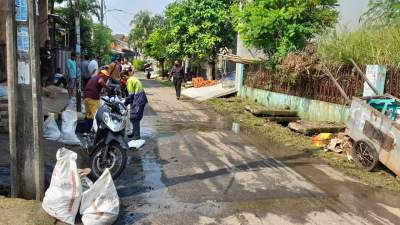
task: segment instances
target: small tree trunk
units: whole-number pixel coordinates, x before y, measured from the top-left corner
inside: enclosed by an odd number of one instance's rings
[[[159,62],[161,67],[161,77],[164,77],[165,76],[165,72],[164,69],[165,71],[164,64],[164,60],[160,60]]]

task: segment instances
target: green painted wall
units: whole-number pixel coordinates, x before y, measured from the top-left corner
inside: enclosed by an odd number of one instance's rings
[[[343,123],[347,120],[349,112],[349,107],[342,105],[336,104],[294,96],[258,89],[251,88],[244,86],[239,91],[238,95],[250,99],[268,107],[284,107],[288,106],[290,109],[298,111],[299,116],[305,120],[318,121],[322,121],[341,122]]]

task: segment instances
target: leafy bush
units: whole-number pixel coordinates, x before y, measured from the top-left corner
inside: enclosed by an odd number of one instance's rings
[[[371,25],[369,26],[365,26],[353,32],[345,31],[341,31],[339,32],[335,31],[322,36],[318,40],[318,55],[323,63],[333,66],[339,66],[350,63],[349,60],[351,58],[361,65],[372,64],[397,65],[400,63],[400,43],[399,39],[400,35],[400,26],[375,26]]]
[[[132,65],[133,65],[136,71],[143,71],[144,69],[145,61],[138,59],[136,59],[132,61]]]
[[[297,51],[303,49],[310,39],[336,24],[338,13],[336,8],[337,0],[306,0],[302,1],[290,0],[280,1],[282,0],[253,0],[246,2],[242,7],[233,8],[234,21],[236,25],[236,30],[241,34],[241,38],[246,46],[252,46],[261,49],[269,58],[270,63],[273,65],[280,62],[289,52]]]

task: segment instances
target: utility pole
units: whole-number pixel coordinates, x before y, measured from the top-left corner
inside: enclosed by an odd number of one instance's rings
[[[81,89],[82,85],[81,72],[81,47],[80,28],[80,0],[76,0],[75,5],[75,23],[76,43],[76,51],[77,57],[76,61],[77,67],[77,80],[76,87],[77,91],[76,92],[77,108],[77,112],[81,112],[81,105],[82,107],[81,100]]]
[[[104,25],[104,16],[105,4],[104,0],[100,0],[100,21],[101,25]]]
[[[7,0],[8,7],[6,20],[7,56],[7,72],[9,92],[9,122],[11,178],[11,195],[14,197],[41,200],[44,194],[44,166],[41,148],[42,141],[42,123],[43,117],[42,112],[39,69],[38,32],[38,21],[37,0]]]

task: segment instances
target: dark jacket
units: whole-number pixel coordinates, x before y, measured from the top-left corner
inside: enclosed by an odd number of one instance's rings
[[[148,101],[145,93],[144,90],[138,93],[133,93],[128,96],[125,101],[125,104],[126,106],[130,104],[130,120],[141,120],[143,117],[145,105],[149,102]]]
[[[50,70],[52,69],[53,61],[53,53],[51,48],[47,48],[43,47],[41,48],[40,49],[40,57],[41,69],[44,70]]]
[[[170,78],[173,77],[175,79],[183,79],[185,78],[185,74],[184,67],[180,66],[179,67],[177,66],[173,66],[173,67],[170,73]]]

